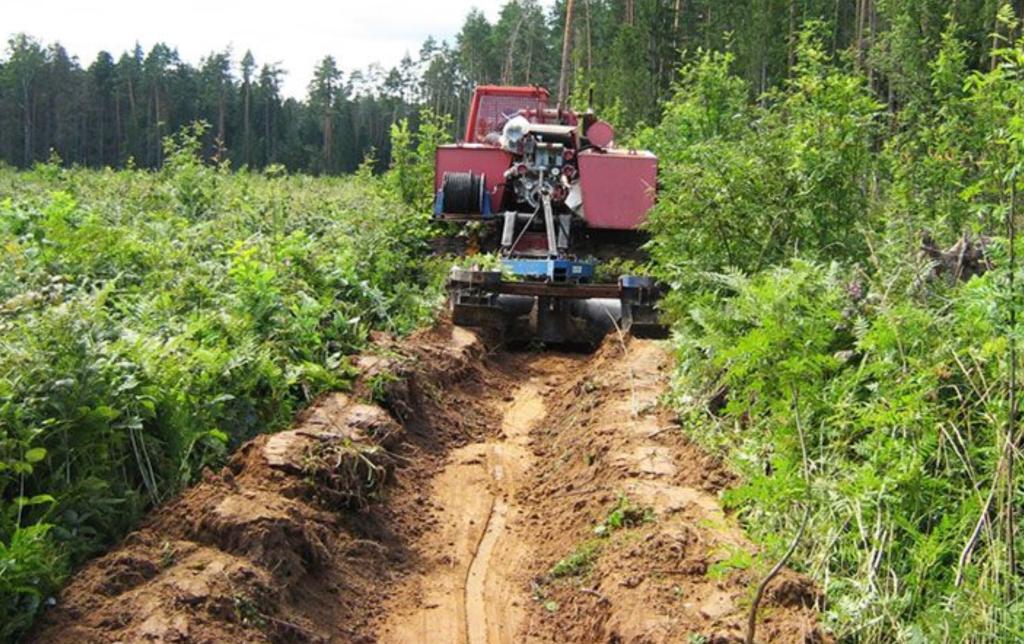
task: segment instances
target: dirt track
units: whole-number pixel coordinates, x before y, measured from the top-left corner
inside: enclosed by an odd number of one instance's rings
[[[365,377],[355,392],[327,397],[301,417],[294,430],[253,441],[224,468],[160,510],[124,544],[79,572],[36,632],[36,641],[215,641],[446,642],[468,643],[597,641],[676,642],[700,635],[710,642],[738,641],[756,574],[730,564],[754,549],[718,504],[717,494],[730,480],[720,466],[687,441],[657,400],[665,386],[669,359],[662,344],[610,339],[596,354],[500,353],[472,333],[443,326],[399,344],[387,342],[360,362]],[[760,641],[820,641],[814,586],[789,572],[770,587],[759,630]],[[386,407],[365,402],[372,392]]]
[[[546,375],[563,373],[582,359],[559,356],[541,356],[529,360],[517,356],[513,361],[524,380],[504,395],[498,389],[480,402],[500,410],[500,434],[452,451],[442,472],[435,478],[429,504],[438,509],[439,530],[429,533],[415,547],[424,554],[437,553],[435,560],[416,574],[408,591],[392,603],[380,634],[384,642],[448,642],[491,643],[519,641],[529,602],[520,573],[529,567],[531,551],[528,541],[515,533],[528,514],[517,502],[516,493],[525,485],[531,465],[530,431],[544,416],[543,381]]]

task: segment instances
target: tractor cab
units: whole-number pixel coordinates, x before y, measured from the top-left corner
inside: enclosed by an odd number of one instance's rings
[[[488,85],[477,87],[474,91],[467,122],[465,138],[466,143],[487,143],[495,145],[508,121],[521,114],[534,115],[535,118],[547,109],[549,94],[546,89],[535,87],[497,86]]]

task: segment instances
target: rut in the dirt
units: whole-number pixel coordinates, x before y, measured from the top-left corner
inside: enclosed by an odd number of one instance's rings
[[[432,482],[427,503],[436,526],[411,546],[419,563],[387,604],[376,634],[385,642],[453,642],[476,643],[598,641],[678,642],[699,634],[711,641],[740,641],[753,576],[742,571],[717,577],[713,565],[754,548],[720,508],[716,493],[729,479],[720,466],[683,438],[671,416],[657,402],[665,387],[669,358],[659,342],[612,340],[593,356],[548,353],[500,355],[501,380],[480,397],[475,406],[501,418],[500,431],[450,452]],[[772,608],[765,611],[760,633],[766,641],[813,641],[824,638],[816,624],[816,589],[800,577],[788,573],[770,592]],[[609,515],[617,512],[626,520],[610,525]]]
[[[716,494],[730,479],[720,466],[687,441],[657,399],[665,387],[669,359],[662,344],[612,339],[594,355],[502,352],[476,334],[443,325],[399,343],[387,341],[359,361],[363,383],[350,395],[329,396],[304,414],[294,429],[246,445],[228,466],[158,511],[117,549],[80,570],[36,633],[37,642],[108,642],[121,641],[430,642],[615,641],[678,642],[696,634],[720,643],[738,640],[755,575],[741,569],[714,575],[715,564],[755,550],[720,507]],[[785,574],[769,589],[759,633],[764,641],[820,641],[813,586],[794,574]]]
[[[565,373],[584,361],[581,357],[549,355],[541,356],[505,356],[505,378],[509,380],[509,388],[495,387],[487,389],[475,404],[500,418],[496,433],[451,452],[433,482],[429,504],[437,509],[438,529],[425,535],[415,546],[427,560],[408,585],[409,592],[393,601],[379,637],[386,642],[465,642],[476,644],[519,641],[530,601],[523,591],[530,580],[521,573],[529,569],[531,553],[528,540],[517,531],[525,522],[527,510],[517,502],[517,495],[525,484],[532,465],[531,429],[545,418],[544,382],[563,378]]]

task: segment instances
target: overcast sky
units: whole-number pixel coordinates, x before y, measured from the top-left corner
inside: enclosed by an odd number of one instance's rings
[[[158,3],[135,0],[0,0],[0,38],[23,31],[48,43],[58,41],[86,67],[104,49],[117,56],[138,41],[146,51],[159,40],[177,48],[183,60],[196,64],[202,56],[230,45],[236,63],[249,48],[259,64],[278,61],[288,73],[284,81],[284,91],[288,96],[303,97],[315,64],[327,54],[333,54],[342,68],[349,71],[377,61],[386,67],[395,65],[407,51],[415,57],[428,34],[440,39],[453,38],[471,7],[478,7],[493,21],[505,0],[345,0],[327,1],[305,0],[244,1],[238,0],[180,0]]]

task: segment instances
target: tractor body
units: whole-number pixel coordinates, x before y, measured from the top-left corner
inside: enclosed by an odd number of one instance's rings
[[[617,276],[617,281],[598,281],[600,259],[628,258],[638,253],[643,234],[638,232],[654,202],[658,159],[650,152],[615,148],[613,128],[592,114],[548,107],[549,92],[539,87],[480,86],[475,90],[463,142],[439,147],[436,154],[434,218],[470,226],[478,238],[472,249],[495,250],[500,260],[499,266],[454,268],[448,281],[454,322],[468,326],[500,326],[512,334],[549,343],[595,343],[615,326],[652,335],[660,330],[656,310],[659,289],[648,277]]]

